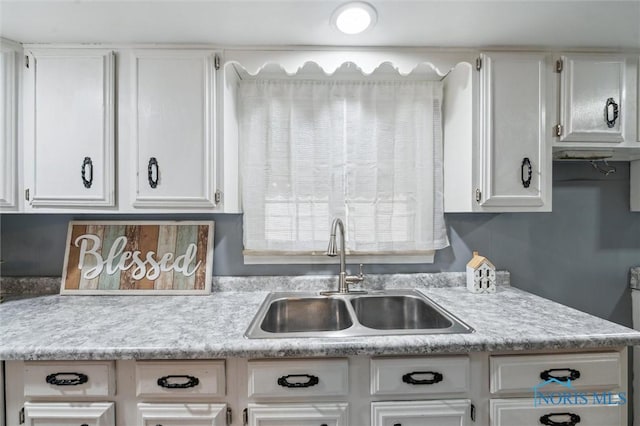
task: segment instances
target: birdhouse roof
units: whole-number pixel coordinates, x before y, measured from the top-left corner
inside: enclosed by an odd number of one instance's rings
[[[472,259],[468,262],[467,266],[473,269],[476,269],[482,265],[482,264],[486,264],[490,267],[495,269],[495,267],[486,257],[482,256],[480,256],[476,250],[475,252],[474,250]]]

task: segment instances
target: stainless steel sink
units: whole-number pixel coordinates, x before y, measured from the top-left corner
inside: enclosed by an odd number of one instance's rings
[[[253,319],[245,335],[249,338],[318,337],[341,337],[383,335],[414,334],[470,333],[474,330],[421,293],[413,290],[389,290],[381,292],[373,292],[366,294],[342,294],[327,296],[311,293],[272,293],[268,295]]]

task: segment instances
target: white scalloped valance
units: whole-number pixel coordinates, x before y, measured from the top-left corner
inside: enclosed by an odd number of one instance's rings
[[[234,65],[241,78],[247,78],[267,75],[271,77],[290,77],[303,76],[317,78],[330,78],[337,73],[342,77],[346,75],[357,76],[405,77],[432,80],[440,80],[461,61],[470,60],[469,54],[453,53],[430,53],[400,50],[384,51],[356,50],[333,50],[329,51],[319,50],[289,50],[285,51],[273,50],[250,51],[238,50],[225,52],[225,63]]]

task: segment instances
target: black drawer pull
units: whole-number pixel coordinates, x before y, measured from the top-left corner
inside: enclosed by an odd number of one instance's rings
[[[85,188],[91,188],[93,181],[93,165],[92,161],[90,157],[84,157],[81,170],[81,177],[83,184]],[[88,177],[87,179],[87,168],[88,170]]]
[[[572,413],[552,413],[541,416],[539,420],[542,425],[549,426],[574,426],[580,423],[581,419],[579,415]],[[564,416],[570,419],[563,421],[559,421],[557,422],[550,419],[556,416]]]
[[[314,386],[319,383],[319,379],[316,375],[302,374],[291,374],[293,375],[288,375],[278,378],[277,384],[283,387],[294,388],[304,388]],[[287,380],[291,378],[305,378],[309,379],[305,382],[290,382]]]
[[[167,375],[169,376],[164,376],[158,379],[157,382],[158,386],[165,388],[172,389],[182,389],[191,388],[199,385],[199,379],[196,377],[188,375]],[[180,383],[173,383],[169,381],[171,379],[184,379],[187,381]]]
[[[441,373],[429,371],[418,371],[414,372],[408,373],[402,376],[402,381],[409,384],[416,385],[429,385],[437,383],[443,381],[443,376]],[[433,377],[429,379],[416,379],[413,377],[411,377],[415,375],[430,375]]]
[[[46,376],[46,383],[53,385],[60,386],[71,386],[80,385],[88,382],[88,376],[84,374],[80,373],[72,372],[58,372]],[[70,378],[58,378],[58,376],[75,376]]]
[[[573,381],[581,377],[580,371],[574,369],[568,368],[554,368],[556,369],[551,369],[540,372],[540,378],[545,381],[550,379],[554,379],[562,382],[566,382],[570,380]],[[554,372],[566,372],[569,374],[564,376],[553,375]]]

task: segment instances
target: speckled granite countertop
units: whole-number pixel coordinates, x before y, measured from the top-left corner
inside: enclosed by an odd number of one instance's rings
[[[235,286],[243,291],[219,291],[207,296],[46,296],[0,304],[0,360],[138,359],[187,359],[233,357],[285,357],[451,353],[482,351],[506,351],[611,347],[640,344],[640,333],[630,329],[504,285],[499,286],[495,295],[473,295],[460,285],[461,280],[458,274],[447,286],[415,281],[426,295],[474,328],[476,332],[471,334],[421,335],[339,338],[262,339],[248,340],[243,335],[268,291],[246,291],[241,285]],[[391,287],[411,288],[405,279],[398,279]],[[218,283],[218,290],[234,286],[232,281]]]

